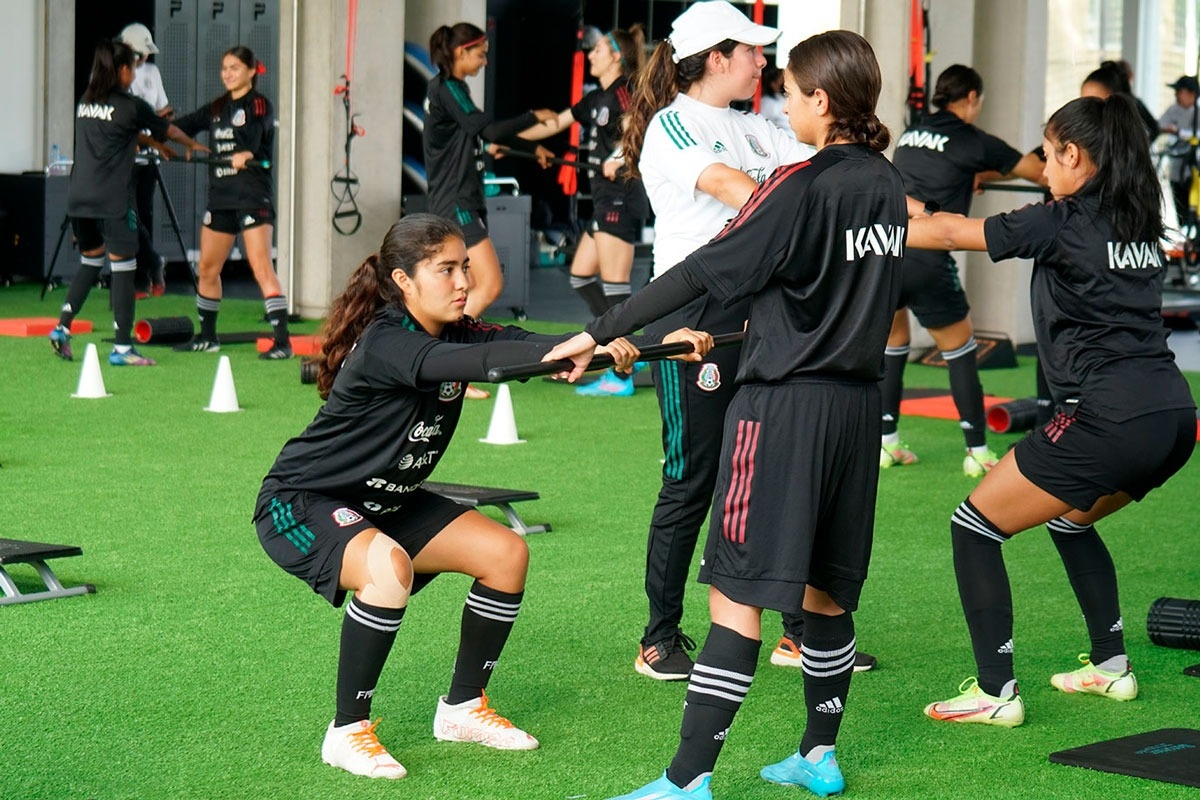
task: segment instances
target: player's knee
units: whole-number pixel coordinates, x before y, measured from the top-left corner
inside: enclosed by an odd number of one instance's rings
[[[361,595],[364,602],[382,607],[399,608],[407,605],[413,579],[413,572],[411,560],[406,552],[391,538],[382,534],[376,534],[367,548],[366,564],[369,581],[362,587]]]
[[[502,548],[501,559],[501,565],[505,574],[514,577],[519,576],[523,579],[527,572],[529,561],[529,550],[524,538],[514,533],[507,537]]]

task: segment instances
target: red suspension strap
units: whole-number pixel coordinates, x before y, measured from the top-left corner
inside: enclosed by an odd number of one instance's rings
[[[336,201],[332,222],[336,231],[343,235],[353,235],[362,225],[362,215],[357,206],[356,200],[359,184],[356,174],[351,170],[351,157],[352,143],[355,137],[365,136],[365,130],[357,124],[357,116],[352,109],[351,80],[353,69],[357,21],[357,0],[348,0],[346,66],[339,85],[334,88],[334,95],[341,95],[346,121],[343,169],[334,176],[331,183],[331,190]]]
[[[571,91],[571,105],[573,106],[582,99],[585,68],[585,59],[583,47],[583,28],[581,19],[576,36],[576,49],[573,59]],[[569,197],[575,195],[578,189],[577,168],[564,164],[560,168],[557,178],[564,194]],[[569,130],[569,148],[564,155],[564,161],[577,161],[581,127],[578,122],[573,122]]]

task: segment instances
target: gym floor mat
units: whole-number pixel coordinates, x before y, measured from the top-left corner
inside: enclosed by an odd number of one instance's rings
[[[18,318],[0,319],[0,335],[22,337],[46,336],[58,323],[58,319],[53,317],[28,317],[26,318]],[[94,330],[91,321],[77,319],[71,323],[71,333],[76,335],[90,333]]]
[[[1115,739],[1051,753],[1049,757],[1051,762],[1200,788],[1200,730],[1178,728],[1159,730]]]

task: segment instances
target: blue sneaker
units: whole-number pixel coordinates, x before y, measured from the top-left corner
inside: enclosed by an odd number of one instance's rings
[[[156,364],[154,360],[144,357],[134,349],[130,348],[129,350],[123,353],[115,350],[110,353],[108,361],[113,366],[152,366]]]
[[[797,751],[782,761],[765,767],[760,772],[760,776],[766,781],[782,785],[794,785],[803,787],[821,797],[842,793],[845,788],[845,782],[833,751],[827,752],[816,765],[808,761]]]
[[[623,377],[619,375],[612,369],[607,369],[599,379],[589,384],[577,387],[575,391],[578,396],[602,396],[625,397],[632,396],[635,391],[632,376]]]
[[[711,775],[706,774],[699,783],[689,791],[678,787],[668,779],[664,770],[663,775],[658,779],[630,793],[615,797],[609,800],[669,800],[673,798],[689,798],[693,800],[712,800],[712,794],[710,788]]]
[[[61,325],[58,325],[49,332],[49,341],[56,355],[65,360],[73,360],[73,355],[70,344],[71,336],[70,331]]]

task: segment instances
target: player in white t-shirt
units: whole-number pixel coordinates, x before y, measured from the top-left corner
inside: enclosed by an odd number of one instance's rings
[[[153,222],[153,195],[156,184],[155,172],[139,158],[134,170],[136,209],[139,219],[139,244],[135,280],[139,296],[144,297],[150,294],[160,297],[165,291],[165,278],[164,261],[154,249],[150,232]],[[124,27],[117,38],[131,48],[137,56],[134,79],[129,89],[130,93],[148,103],[159,117],[170,120],[174,117],[174,111],[169,102],[158,66],[148,61],[148,57],[159,52],[147,27],[138,22]]]
[[[659,43],[637,82],[622,143],[629,174],[642,177],[656,218],[652,275],[658,277],[717,235],[771,172],[781,165],[805,160],[815,151],[760,116],[737,111],[729,106],[754,95],[765,61],[758,47],[776,41],[779,30],[754,24],[726,1],[714,0],[693,5],[674,21],[669,40]],[[637,672],[659,680],[686,680],[693,664],[686,651],[695,647],[680,629],[684,591],[700,529],[711,504],[718,464],[724,413],[733,395],[740,347],[713,349],[701,363],[657,362],[652,365],[663,422],[664,463],[662,485],[650,526],[645,586],[651,614],[634,664]],[[743,330],[749,303],[741,302],[727,308],[707,295],[646,328],[667,331],[685,324],[696,330],[725,333]]]

